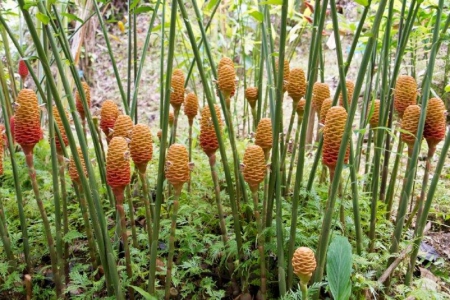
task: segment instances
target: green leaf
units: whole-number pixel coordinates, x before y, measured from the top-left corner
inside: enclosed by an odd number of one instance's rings
[[[327,255],[327,276],[331,292],[335,300],[346,300],[350,298],[351,294],[351,285],[350,278],[352,270],[352,251],[351,246],[346,237],[336,236],[331,243]]]
[[[157,298],[151,295],[147,292],[141,288],[136,286],[130,285],[133,289],[134,289],[147,300],[157,300]]]
[[[152,11],[155,9],[152,7],[146,6],[142,6],[134,10],[134,14],[137,14],[135,15],[142,13],[150,11]]]
[[[206,7],[206,10],[209,11],[213,9],[215,7],[219,0],[213,0],[209,1]]]
[[[136,8],[140,1],[141,0],[133,0],[133,1],[130,6],[130,10],[132,10]]]
[[[450,84],[445,87],[445,91],[446,93],[450,92]]]
[[[30,7],[37,6],[37,2],[35,1],[26,1],[24,4],[23,8],[24,10],[28,10]]]
[[[68,19],[70,21],[76,20],[82,23],[83,23],[83,20],[75,15],[70,13],[69,13],[64,12],[60,14],[62,15]]]
[[[36,15],[37,19],[45,25],[49,25],[48,24],[50,20],[50,18],[46,15],[40,12],[37,12]]]
[[[264,18],[262,13],[258,11],[255,10],[255,11],[250,12],[249,15],[253,17],[253,18],[259,22],[263,22],[263,18]]]
[[[281,5],[283,4],[283,0],[269,0],[265,1],[259,3],[262,5]]]
[[[355,0],[355,2],[363,6],[368,6],[368,0]]]

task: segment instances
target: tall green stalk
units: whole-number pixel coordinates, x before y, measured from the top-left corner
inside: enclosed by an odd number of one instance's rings
[[[320,282],[323,275],[330,234],[335,203],[338,191],[339,181],[344,164],[344,159],[346,148],[352,133],[352,125],[357,106],[357,100],[362,87],[366,70],[372,55],[373,48],[383,15],[388,0],[382,0],[379,5],[373,24],[371,35],[368,39],[367,44],[361,63],[361,67],[359,70],[350,107],[348,109],[348,118],[346,123],[338,157],[338,162],[335,171],[333,183],[331,186],[331,192],[329,195],[328,203],[321,231],[320,240],[318,244],[317,259],[317,268],[314,277],[314,282]],[[330,1],[333,24],[337,24],[337,12],[334,0]],[[337,31],[338,26],[334,26],[334,30],[338,40],[339,38],[339,33]]]
[[[231,107],[228,107],[226,103],[228,102],[221,93],[219,93],[221,105],[223,109],[224,113],[225,121],[228,131],[229,135],[229,139],[232,150],[233,159],[234,165],[234,172],[236,183],[236,198],[239,203],[240,197],[241,195],[244,202],[247,203],[247,195],[245,192],[245,183],[242,175],[239,171],[239,167],[240,163],[237,150],[235,139],[234,128],[231,115]],[[197,3],[193,0],[192,3],[198,22],[204,42],[206,53],[208,57],[210,64],[212,73],[215,78],[218,78],[216,67],[213,59],[206,33],[201,21],[201,15]],[[214,110],[214,108],[210,106],[210,109]]]
[[[18,208],[21,231],[22,235],[21,235],[23,246],[23,251],[26,265],[25,272],[28,273],[32,272],[32,268],[30,254],[30,250],[28,238],[28,227],[23,206],[22,190],[20,181],[19,176],[19,171],[15,157],[15,145],[13,140],[12,135],[11,129],[9,121],[5,121],[5,132],[7,139],[8,149],[10,154],[11,166],[14,182],[16,203]],[[6,107],[6,100],[2,89],[0,89],[0,101],[2,107]],[[4,120],[9,120],[6,109],[2,109],[2,112]],[[4,21],[0,13],[0,21]]]
[[[294,191],[292,202],[292,210],[291,221],[290,236],[288,250],[288,261],[293,257],[294,249],[296,243],[295,239],[297,226],[298,207],[300,198],[300,191],[302,187],[302,181],[304,169],[305,156],[306,150],[305,145],[307,133],[307,126],[302,126],[301,128],[299,145],[300,145],[298,152],[297,166],[295,178]],[[303,119],[303,124],[308,124],[310,115],[312,95],[313,89],[308,87],[305,99],[306,99],[306,102]],[[318,31],[322,33],[325,21],[325,10],[328,4],[328,0],[324,0],[322,4],[322,12],[318,21]],[[318,49],[319,45],[316,44],[311,53],[310,51],[310,61],[315,65],[317,62],[319,53]],[[292,264],[288,264],[288,289],[292,288],[293,276],[293,268]],[[308,76],[308,81],[311,82],[311,78],[315,78],[317,74],[317,68],[313,68],[311,72]]]
[[[439,37],[439,32],[443,6],[443,0],[439,0],[439,7],[437,8],[436,17],[433,33],[432,50],[431,48],[427,69],[427,80],[425,81],[422,93],[422,108],[417,131],[416,139],[410,160],[410,165],[406,171],[406,183],[403,187],[399,204],[394,233],[392,237],[392,243],[390,249],[390,254],[394,254],[398,252],[400,242],[409,199],[410,199],[411,194],[414,182],[415,174],[423,133],[425,123],[427,106],[428,102],[432,76],[434,70],[435,62],[438,51],[437,44]],[[389,266],[395,258],[391,257],[388,262]],[[419,221],[422,223],[427,219]],[[425,225],[421,228],[423,229]]]
[[[64,108],[50,69],[49,63],[33,23],[31,16],[27,10],[22,9],[22,12],[29,29],[48,81],[56,105],[69,141],[69,145],[74,156],[75,163],[77,170],[81,174],[81,179],[84,189],[93,191],[87,194],[87,198],[100,250],[102,263],[105,272],[108,292],[111,296],[114,287],[117,299],[123,299],[123,294],[119,285],[118,275],[115,261],[110,242],[107,236],[106,224],[98,193],[97,185],[91,164],[86,164],[87,169],[89,176],[90,187],[86,178],[84,175],[82,166],[78,156],[76,146],[69,121],[66,117]],[[75,109],[74,100],[66,79],[62,78],[66,92],[69,98],[69,104],[72,115],[79,140],[83,153],[85,161],[89,161],[86,144],[81,123]],[[57,48],[52,34],[47,34],[53,51],[57,52]],[[63,71],[63,65],[60,55],[54,55],[59,70]],[[24,8],[24,0],[18,0],[21,7]],[[4,20],[0,14],[0,21],[5,25]],[[75,78],[80,86],[79,78]],[[13,35],[9,37],[13,40]],[[83,96],[84,92],[81,88]]]
[[[235,234],[238,252],[240,257],[243,258],[243,251],[242,244],[241,229],[237,203],[234,192],[232,179],[225,148],[218,121],[215,111],[213,98],[203,66],[199,50],[196,44],[196,41],[188,15],[185,7],[180,0],[180,11],[185,22],[185,26],[188,34],[201,79],[204,89],[204,93],[210,109],[212,121],[215,129],[218,142],[220,146],[219,149],[223,165],[227,185],[227,189],[229,194],[233,217],[234,232]],[[205,49],[209,48],[207,41],[204,37],[205,43]],[[221,98],[222,106],[225,107],[225,101]],[[232,126],[232,124],[227,124],[227,126]]]
[[[163,110],[162,127],[161,125],[162,134],[160,142],[160,148],[158,169],[157,188],[155,210],[153,225],[153,234],[151,244],[150,269],[149,272],[149,293],[156,296],[155,286],[156,276],[156,269],[157,249],[159,238],[160,226],[161,208],[163,197],[164,180],[165,178],[164,174],[165,158],[167,144],[168,130],[168,120],[170,105],[171,76],[167,76],[165,83],[165,92],[162,109]],[[167,65],[166,74],[172,74],[174,53],[177,10],[177,1],[173,1],[171,8],[171,20],[169,36],[169,46],[167,56]]]

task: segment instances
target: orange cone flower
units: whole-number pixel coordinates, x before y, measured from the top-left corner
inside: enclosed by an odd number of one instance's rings
[[[242,170],[244,179],[249,185],[252,192],[257,191],[259,185],[264,179],[267,171],[266,170],[265,155],[263,150],[260,146],[256,145],[249,145],[246,150],[243,159]]]
[[[107,154],[106,163],[106,168],[107,184],[114,190],[116,195],[121,192],[123,195],[123,189],[130,183],[131,177],[131,173],[130,169],[128,144],[124,137],[114,137],[110,142]]]
[[[58,152],[62,155],[62,148],[68,146],[69,142],[63,125],[62,120],[56,107],[57,106],[53,106],[53,113],[54,121],[58,128],[60,132],[62,140],[64,144],[62,146],[58,137],[55,132],[55,141],[56,147]],[[66,118],[70,118],[67,112],[66,113]]]
[[[252,108],[255,108],[258,98],[258,88],[256,87],[248,87],[245,91],[245,97],[249,104]]]
[[[211,115],[209,107],[205,106],[201,111],[200,132],[200,136],[199,138],[201,147],[207,156],[209,157],[215,154],[215,153],[219,147],[218,141],[213,122],[212,123]],[[215,113],[218,119],[220,128],[222,126],[222,122],[220,113],[220,109],[218,105],[215,105]]]
[[[131,119],[128,115],[119,115],[115,123],[114,128],[113,137],[122,137],[126,138],[131,139],[131,137],[133,129],[133,123]]]
[[[374,128],[379,126],[379,115],[380,105],[380,101],[381,100],[377,99],[375,100],[374,101],[374,107],[372,115],[370,120],[369,121],[371,127]]]
[[[173,111],[170,111],[169,114],[169,119],[168,121],[170,126],[173,126],[174,122],[174,115]]]
[[[288,87],[288,84],[290,76],[290,69],[289,62],[288,60],[284,60],[283,71],[283,93],[285,93]],[[278,59],[276,63],[276,69],[278,75]],[[277,77],[278,79],[278,76]]]
[[[171,84],[170,103],[173,107],[175,110],[180,108],[184,101],[184,96],[185,90],[184,86],[185,82],[184,77],[181,70],[176,69],[180,71],[176,75],[172,75]],[[181,72],[182,75],[180,75],[180,72]]]
[[[72,154],[72,156],[69,163],[69,175],[72,181],[78,183],[80,183],[80,175],[76,167],[75,161]],[[77,150],[78,155],[80,159],[85,176],[89,175],[88,174],[86,170],[86,167],[85,162],[81,148],[78,147]]]
[[[334,106],[329,109],[326,118],[323,136],[323,147],[322,160],[324,165],[328,166],[330,171],[334,170],[338,159],[339,151],[344,133],[345,126],[347,119],[347,112],[343,107],[339,106]],[[349,148],[347,145],[347,149],[345,157],[344,162],[347,163],[349,158]]]
[[[218,76],[218,85],[219,89],[223,94],[229,105],[229,98],[234,95],[235,91],[235,78],[236,76],[234,67],[233,67],[229,65],[224,65],[219,69]]]
[[[316,263],[315,256],[313,252],[310,248],[304,247],[300,247],[296,249],[293,255],[292,260],[293,271],[300,279],[303,283],[307,283],[312,274],[316,268]]]
[[[227,65],[228,65],[234,68],[234,64],[232,59],[227,57],[222,57],[218,65],[218,70],[220,70],[222,66]]]
[[[145,173],[148,162],[152,159],[153,149],[152,141],[152,137],[150,129],[147,125],[141,124],[136,124],[133,128],[131,140],[130,145],[130,153],[133,161],[141,173]]]
[[[433,98],[428,101],[426,120],[424,130],[424,137],[427,141],[429,148],[435,148],[437,144],[445,138],[446,124],[446,109],[445,105],[441,99],[437,98]]]
[[[304,71],[300,68],[295,68],[291,70],[290,71],[289,76],[289,80],[287,86],[288,95],[292,98],[294,102],[296,102],[300,100],[305,95],[306,91],[306,80]]]
[[[404,112],[408,106],[416,104],[417,92],[417,84],[414,78],[410,76],[404,75],[400,75],[397,79],[394,91],[394,106],[395,110],[402,119]]]
[[[180,144],[172,144],[169,148],[167,154],[165,170],[165,175],[167,179],[173,186],[175,190],[180,191],[184,183],[188,182],[190,177],[189,162],[188,152],[185,146]]]
[[[19,92],[16,103],[18,104],[16,111],[14,121],[14,136],[16,141],[23,149],[26,154],[31,153],[34,146],[38,143],[42,136],[42,130],[40,126],[40,110],[37,97],[34,91],[29,89],[24,89]]]
[[[320,116],[320,123],[324,125],[325,125],[326,120],[326,116],[328,112],[329,109],[331,108],[332,102],[333,101],[332,98],[328,98],[324,100],[321,107]]]
[[[119,115],[119,111],[118,107],[114,101],[110,100],[105,100],[102,104],[101,110],[101,114],[100,127],[105,134],[107,138],[108,143],[112,137],[112,134],[111,129],[113,129],[116,121]]]
[[[184,112],[187,117],[188,117],[189,123],[192,127],[193,121],[198,112],[199,107],[198,103],[198,99],[195,93],[191,92],[186,96],[184,104]]]
[[[331,97],[329,85],[325,83],[317,82],[313,84],[313,93],[312,104],[318,115],[319,117],[321,110],[322,104],[324,100]]]
[[[303,117],[304,112],[306,104],[306,98],[305,100],[304,98],[300,100],[297,105],[296,110],[297,113],[299,117]]]
[[[349,80],[346,80],[346,87],[348,102],[348,106],[350,106],[352,98],[353,98],[354,84],[354,82]],[[343,102],[343,96],[342,91],[339,96],[339,103],[342,107],[344,105]]]
[[[258,124],[255,136],[255,144],[261,147],[264,151],[267,156],[268,152],[272,149],[273,140],[273,136],[271,119],[269,118],[262,118]]]
[[[76,108],[80,115],[80,117],[83,121],[85,118],[85,113],[81,98],[81,97],[78,91],[76,91]],[[90,92],[90,88],[88,84],[86,82],[82,82],[82,87],[83,87],[86,98],[87,103],[87,107],[90,108],[91,104]]]
[[[402,128],[401,136],[401,140],[407,144],[409,148],[411,155],[412,148],[416,140],[417,131],[421,112],[421,107],[418,105],[411,105],[406,108],[403,114],[403,118],[401,124],[401,130]]]

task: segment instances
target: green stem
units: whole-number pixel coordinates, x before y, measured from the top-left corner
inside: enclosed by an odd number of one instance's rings
[[[158,171],[155,211],[153,223],[153,232],[151,244],[150,269],[149,272],[149,294],[156,296],[155,286],[156,276],[156,271],[157,249],[159,240],[161,209],[163,197],[164,183],[165,176],[164,175],[164,171],[168,131],[168,120],[170,105],[171,76],[167,76],[165,83],[165,92],[161,110],[163,110],[162,127],[161,125],[162,134],[160,142],[160,147]],[[172,1],[170,22],[171,20],[169,36],[169,45],[167,57],[167,65],[166,74],[172,74],[175,43],[175,38],[177,11],[177,1]]]
[[[387,0],[381,0],[373,23],[371,36],[368,39],[367,44],[361,63],[356,82],[350,107],[348,109],[348,116],[344,130],[338,157],[338,162],[336,166],[333,182],[331,188],[331,192],[329,196],[327,207],[324,217],[321,232],[318,251],[317,268],[314,277],[314,282],[321,282],[324,270],[332,222],[332,218],[334,210],[334,206],[336,199],[339,181],[344,164],[344,159],[348,143],[350,142],[352,131],[352,125],[358,102],[359,95],[367,68],[367,67],[372,55],[373,48],[387,2]],[[340,39],[338,28],[339,28],[338,23],[337,12],[335,0],[331,0],[330,4],[334,30],[336,40]],[[344,99],[347,97],[344,93]],[[342,87],[346,86],[341,83]],[[345,79],[341,78],[341,82]],[[342,92],[346,92],[344,88]]]
[[[258,200],[258,187],[252,191],[254,210],[254,214],[258,232],[258,245],[260,265],[260,278],[261,276],[260,290],[262,295],[261,299],[267,299],[267,288],[266,284],[267,278],[266,272],[265,257],[264,244],[265,240],[263,234],[263,225],[261,220],[260,215]]]
[[[430,169],[431,169],[431,163],[432,157],[433,157],[436,150],[436,147],[431,147],[430,149],[429,147],[426,163],[425,170],[422,183],[421,192],[420,196],[416,202],[412,211],[406,223],[405,229],[406,228],[410,228],[411,225],[414,217],[417,212],[417,220],[419,220],[421,216],[423,207],[423,205],[425,198],[426,190],[428,185]]]
[[[404,146],[404,142],[399,139],[398,147],[397,149],[396,156],[388,188],[386,198],[385,197],[386,203],[386,220],[389,220],[392,212],[392,209],[395,191],[396,184],[397,180],[397,176],[400,164],[400,160],[402,156]]]
[[[23,206],[22,190],[19,176],[19,172],[17,164],[15,158],[15,149],[16,147],[13,140],[12,135],[10,124],[8,121],[5,121],[4,125],[5,127],[5,132],[7,139],[8,149],[10,154],[11,166],[14,182],[15,192],[15,196],[19,214],[20,226],[22,235],[23,251],[26,263],[25,272],[29,274],[32,270],[30,256],[30,251],[28,237],[27,224]],[[3,91],[4,90],[0,89],[0,101],[2,107],[6,107],[6,101],[4,97]],[[4,120],[10,120],[7,115],[7,110],[3,109],[2,112]],[[0,20],[3,24],[3,19],[0,13]],[[0,78],[0,80],[4,80]]]
[[[90,190],[93,192],[87,194],[88,203],[94,226],[99,244],[102,262],[105,272],[108,292],[111,296],[113,287],[116,289],[116,297],[123,300],[123,294],[118,283],[118,277],[115,260],[112,254],[112,250],[110,242],[107,236],[106,223],[100,202],[96,180],[91,164],[86,164],[87,171],[89,175],[89,186],[79,157],[77,153],[76,145],[69,121],[65,115],[65,111],[50,69],[47,57],[29,12],[23,8],[24,4],[24,0],[18,0],[25,20],[26,21],[38,55],[40,59],[56,105],[69,141],[71,151],[74,155],[75,164],[85,190]],[[69,104],[78,137],[85,161],[89,161],[89,157],[87,151],[87,147],[79,118],[77,114],[71,89],[70,89],[66,78],[62,78],[66,92],[70,99]],[[62,60],[57,51],[52,34],[47,34],[53,50],[56,54],[54,57],[60,72],[63,72]],[[0,21],[6,27],[8,26],[0,14]],[[14,36],[10,35],[11,40],[15,40]],[[39,80],[35,82],[39,85]],[[79,83],[79,79],[75,78]]]
[[[288,250],[288,258],[289,262],[293,258],[295,243],[295,238],[297,226],[298,209],[300,197],[300,191],[302,187],[302,181],[304,169],[304,162],[306,154],[306,150],[305,145],[307,133],[307,126],[302,126],[300,134],[299,150],[298,154],[297,165],[294,188],[294,193],[292,201],[292,208],[291,221],[290,236]],[[310,115],[312,95],[313,88],[308,88],[305,99],[306,101],[303,123],[308,124]],[[325,10],[328,4],[328,0],[324,0],[322,4],[322,12],[318,21],[318,32],[322,32],[325,21]],[[319,45],[317,43],[310,54],[310,63],[317,64],[318,57],[319,53],[318,49]],[[314,164],[310,175],[310,179],[308,183],[308,191],[312,190],[309,184],[313,182],[314,174],[317,167],[320,156],[316,155],[315,162],[318,162]],[[292,264],[288,264],[288,289],[292,288],[293,276],[293,269]],[[312,82],[312,78],[317,77],[317,68],[312,68],[312,70],[308,69],[309,76],[307,81]],[[323,141],[319,140],[318,153],[320,153]]]
[[[149,194],[147,182],[146,178],[146,174],[138,171],[141,183],[144,196],[143,198],[144,202],[146,218],[146,222],[148,239],[149,245],[151,245],[152,237],[152,216],[151,212]]]
[[[4,250],[5,250],[7,259],[10,261],[10,267],[14,267],[16,263],[15,264],[15,260],[7,230],[5,215],[4,214],[3,199],[0,198],[0,235],[2,242]]]
[[[134,208],[130,185],[129,184],[126,188],[126,196],[129,208],[129,216],[132,232],[132,239],[133,247],[137,249],[139,248],[138,245],[136,227],[134,217]]]
[[[188,15],[182,1],[178,0],[180,3],[180,10],[185,21],[185,26],[191,43],[198,69],[204,89],[204,91],[208,105],[211,111],[211,117],[216,133],[219,145],[220,145],[219,149],[223,165],[230,200],[230,204],[232,209],[234,229],[239,256],[243,258],[243,253],[240,220],[235,196],[233,187],[233,183],[226,153],[226,151],[220,129],[217,117],[214,110],[214,103],[210,88],[204,71],[201,57],[197,46],[196,45],[196,41]],[[225,102],[221,97],[222,106],[225,107]],[[209,47],[208,43],[204,43],[207,50]],[[212,67],[213,71],[216,69]]]
[[[74,182],[74,187],[78,195],[80,209],[82,213],[88,245],[90,256],[92,266],[94,271],[98,268],[97,264],[96,257],[97,250],[95,244],[91,226],[90,226],[87,206],[84,192],[83,188],[79,182]]]
[[[173,262],[175,247],[175,241],[176,223],[177,215],[179,207],[179,199],[181,192],[181,187],[174,187],[174,195],[173,208],[171,220],[171,225],[169,241],[169,248],[167,264],[167,272],[165,282],[165,300],[169,300],[171,295],[170,293],[170,289],[172,281],[172,272]]]
[[[192,159],[192,126],[193,120],[189,120],[189,135],[188,139],[189,155],[189,160],[191,163]],[[188,194],[191,190],[191,178],[189,178],[187,192],[188,190]]]
[[[131,258],[129,246],[128,241],[128,236],[126,226],[126,218],[124,209],[123,205],[124,199],[124,193],[123,188],[119,189],[115,191],[116,199],[116,206],[117,212],[120,218],[120,229],[123,245],[125,256],[126,271],[127,273],[128,279],[131,283],[133,277],[132,276]],[[134,290],[130,285],[128,288],[128,299],[134,300]]]
[[[298,120],[293,147],[289,168],[288,178],[287,179],[286,190],[289,191],[294,167],[294,161],[296,156],[296,152],[299,145],[298,146],[300,132],[302,123],[302,119],[299,118]]]
[[[446,164],[445,163],[450,144],[450,131],[447,132],[447,137],[443,146],[430,186],[427,196],[427,198],[424,204],[423,211],[417,223],[414,235],[414,240],[413,251],[411,255],[405,282],[406,286],[411,284],[412,274],[415,268],[417,257],[423,237],[423,233],[428,216],[434,197],[436,190],[437,184],[439,183],[440,177],[442,170]],[[440,5],[442,2],[440,0]]]
[[[58,261],[53,238],[51,234],[50,224],[45,210],[44,205],[40,197],[39,188],[36,177],[36,172],[34,168],[33,157],[33,147],[27,150],[25,148],[24,150],[26,158],[26,162],[28,167],[30,179],[35,196],[38,208],[40,212],[43,223],[44,228],[44,232],[46,237],[50,255],[52,270],[54,278],[56,294],[57,298],[60,298],[62,294],[62,284],[58,267]]]
[[[62,208],[63,218],[63,231],[64,237],[68,233],[69,229],[68,210],[67,193],[66,188],[65,175],[65,171],[64,156],[59,153],[58,155],[59,171],[59,175],[61,191]],[[64,242],[64,268],[65,282],[67,286],[70,282],[69,277],[69,261],[68,263],[69,255],[69,242]],[[60,144],[63,145],[63,143]]]
[[[410,197],[413,185],[420,147],[423,135],[423,129],[425,124],[426,114],[426,108],[428,103],[431,80],[434,70],[436,56],[438,51],[437,44],[439,37],[439,32],[444,0],[440,0],[437,10],[435,24],[433,34],[432,48],[430,52],[429,61],[427,67],[427,78],[422,91],[422,109],[419,121],[416,138],[410,161],[411,162],[406,171],[405,181],[406,181],[402,192],[396,220],[396,224],[390,249],[390,254],[394,254],[397,253],[401,239],[408,201]],[[392,256],[388,262],[389,266],[395,258]],[[389,282],[387,282],[387,286],[389,286]]]

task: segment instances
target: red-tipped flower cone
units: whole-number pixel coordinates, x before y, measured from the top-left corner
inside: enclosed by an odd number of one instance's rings
[[[18,104],[16,111],[14,121],[14,136],[16,141],[23,149],[26,154],[31,153],[34,146],[38,143],[42,136],[42,130],[40,126],[40,110],[37,97],[34,91],[29,89],[24,89],[19,92],[16,103]]]
[[[21,77],[24,82],[29,73],[29,71],[26,64],[24,60],[20,59],[19,61],[18,72]]]
[[[106,169],[107,183],[113,190],[116,196],[122,194],[125,187],[130,183],[131,177],[130,165],[129,158],[130,154],[128,148],[128,144],[124,137],[114,137],[110,142],[107,154],[106,163]]]

